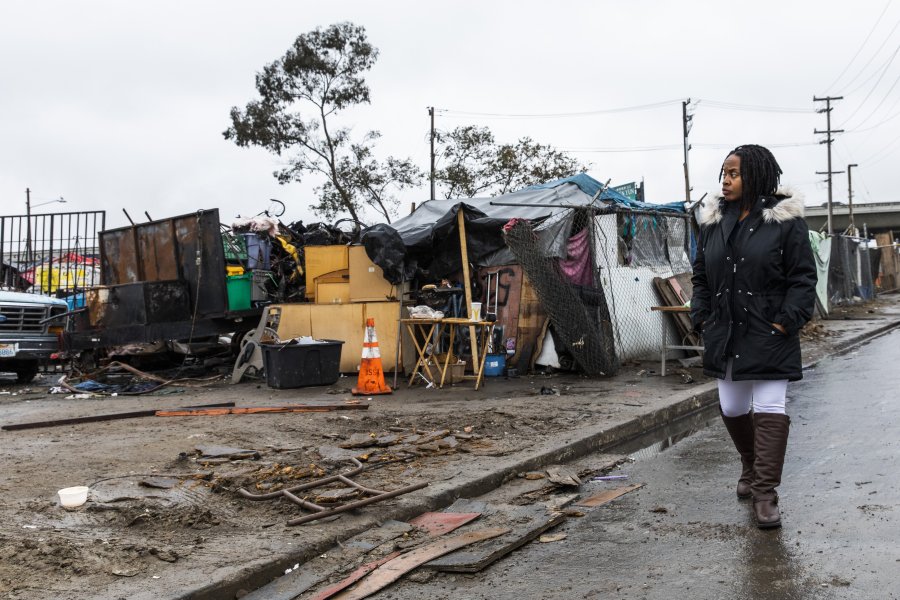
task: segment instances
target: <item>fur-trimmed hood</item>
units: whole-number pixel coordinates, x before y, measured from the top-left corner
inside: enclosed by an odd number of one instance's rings
[[[779,187],[774,196],[764,197],[762,200],[763,204],[762,213],[764,221],[768,223],[775,222],[783,222],[798,218],[803,218],[805,210],[803,193],[790,187]],[[698,210],[697,219],[700,225],[712,225],[719,222],[723,218],[725,201],[723,196],[718,192],[703,200]]]

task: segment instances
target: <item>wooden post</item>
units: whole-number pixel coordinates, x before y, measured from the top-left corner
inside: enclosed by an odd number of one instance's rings
[[[464,283],[464,287],[467,310],[467,317],[471,319],[472,311],[472,294],[471,290],[466,237],[463,205],[460,204],[457,216],[461,253]],[[469,326],[469,337],[473,363],[473,370],[477,373],[479,363],[478,358],[478,342],[476,338],[476,326]]]

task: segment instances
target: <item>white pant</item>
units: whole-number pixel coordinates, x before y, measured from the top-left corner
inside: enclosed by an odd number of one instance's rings
[[[723,414],[728,417],[735,417],[744,415],[750,412],[752,406],[753,411],[757,413],[766,413],[785,414],[785,400],[788,380],[762,380],[732,381],[731,376],[733,360],[729,359],[727,365],[725,379],[718,380],[718,387],[720,404]]]

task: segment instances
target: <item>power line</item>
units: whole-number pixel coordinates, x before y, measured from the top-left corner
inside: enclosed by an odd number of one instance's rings
[[[478,117],[518,119],[559,118],[565,118],[589,116],[600,114],[606,114],[638,111],[651,110],[671,105],[679,104],[682,100],[671,100],[649,104],[587,111],[560,113],[536,113],[526,114],[504,113],[496,113],[454,110],[455,109],[438,109],[441,113],[451,117]]]
[[[562,148],[561,151],[568,152],[601,153],[649,152],[682,149],[682,144],[670,144],[668,145],[657,145],[622,147],[569,148]],[[696,143],[691,143],[691,149],[717,150],[734,148],[734,144]],[[817,142],[814,141],[810,142],[805,142],[762,144],[768,148],[782,148],[816,146],[820,144]]]
[[[865,104],[877,88],[888,69],[900,50],[900,44],[894,52],[891,57],[882,70],[881,74],[866,96],[849,117],[845,120],[844,124],[848,123],[859,111]]]
[[[876,114],[878,110],[884,103],[890,95],[893,90],[900,81],[900,76],[898,76],[888,91],[883,95],[882,99],[876,107],[859,123],[858,123],[857,127],[861,127],[863,125]]]
[[[670,100],[661,102],[639,105],[586,111],[555,113],[501,113],[457,110],[444,108],[435,110],[450,118],[467,118],[476,117],[500,119],[541,119],[581,117],[606,114],[652,110],[672,105],[680,104],[682,100]],[[697,103],[701,102],[706,106],[713,109],[745,111],[754,112],[811,113],[816,111],[806,108],[743,104],[704,99],[700,99]]]
[[[794,107],[785,107],[741,104],[702,99],[702,98],[696,101],[699,105],[701,103],[705,106],[712,108],[727,110],[735,110],[755,112],[771,112],[794,113],[815,113],[814,109]]]
[[[830,91],[847,71],[866,45],[877,27],[880,23],[884,15],[891,4],[890,0],[887,1],[884,8],[863,42],[845,67],[832,83],[828,86],[827,91]]]
[[[890,39],[894,32],[900,24],[900,19],[898,19],[886,38],[872,56],[866,63],[857,73],[851,81],[847,83],[845,87],[849,87],[859,76],[863,74],[868,67],[887,43]],[[871,77],[871,76],[855,88],[845,93],[849,94],[853,93],[865,84]]]
[[[863,129],[855,128],[846,130],[846,133],[859,133],[872,130],[892,120],[898,116],[900,116],[900,112],[898,112],[876,124]],[[900,102],[900,98],[899,98],[891,108],[891,110],[895,107],[898,102]]]

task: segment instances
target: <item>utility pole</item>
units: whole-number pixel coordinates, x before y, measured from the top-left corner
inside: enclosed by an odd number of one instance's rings
[[[26,188],[26,262],[27,268],[30,268],[31,258],[31,213],[30,192],[30,188]]]
[[[853,196],[852,191],[852,167],[858,167],[858,164],[853,164],[848,164],[847,168],[848,182],[848,199],[849,221],[851,235],[856,235],[856,231],[853,214],[852,200]]]
[[[819,98],[814,96],[813,102],[825,102],[827,106],[823,109],[817,109],[816,113],[826,113],[826,118],[827,128],[824,132],[817,129],[813,130],[815,134],[826,134],[826,139],[819,142],[827,144],[828,170],[825,172],[816,172],[816,174],[826,174],[828,185],[828,200],[827,205],[828,211],[827,226],[829,235],[833,234],[833,182],[832,175],[844,172],[842,171],[832,171],[832,161],[831,148],[833,141],[832,134],[837,133],[843,133],[844,130],[833,130],[831,127],[831,102],[837,100],[843,99],[843,97],[830,97]]]
[[[430,199],[435,200],[435,111],[433,106],[428,108],[428,112],[430,116]]]
[[[689,177],[689,165],[688,154],[691,147],[688,138],[692,125],[692,121],[693,115],[688,115],[688,107],[691,101],[689,97],[687,100],[682,102],[683,145],[684,149],[684,163],[683,163],[685,183],[685,202],[690,203],[690,197],[691,189]]]

